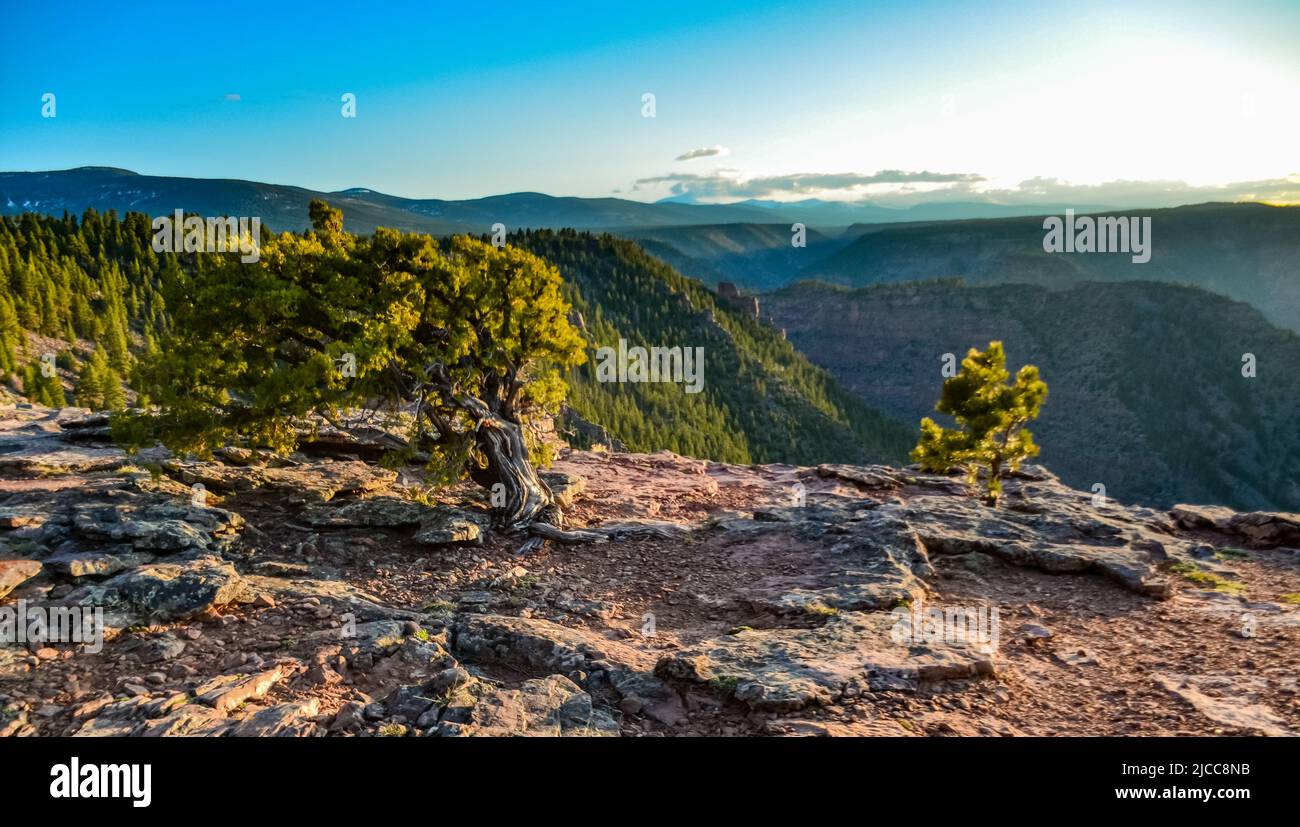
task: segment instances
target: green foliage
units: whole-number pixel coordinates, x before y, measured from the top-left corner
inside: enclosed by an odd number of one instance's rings
[[[60,378],[57,373],[47,376],[43,373],[41,363],[30,363],[25,367],[23,386],[24,393],[32,402],[50,407],[63,407],[67,404]]]
[[[0,294],[0,379],[6,378],[17,371],[22,348],[25,342],[24,334],[19,322],[14,303],[7,295]]]
[[[209,254],[191,271],[177,272],[164,289],[173,324],[137,369],[138,383],[159,410],[119,417],[114,434],[133,445],[156,437],[175,450],[203,455],[225,443],[242,441],[282,452],[293,448],[310,413],[335,423],[362,406],[385,414],[385,429],[404,438],[394,461],[409,461],[418,450],[432,455],[431,469],[457,475],[474,462],[475,430],[493,415],[518,424],[558,405],[565,393],[562,370],[583,360],[580,337],[569,323],[558,270],[518,248],[498,248],[461,235],[443,240],[381,228],[372,236],[359,238],[343,232],[341,214],[321,201],[311,203],[314,230],[298,235],[285,233],[263,242],[259,262],[245,265],[236,254]]]
[[[134,212],[121,220],[112,211],[103,215],[87,209],[80,222],[66,214],[60,219],[29,213],[14,217],[0,217],[0,377],[21,372],[26,380],[28,371],[18,369],[25,356],[27,332],[62,340],[71,346],[59,356],[62,368],[73,370],[72,351],[89,349],[87,343],[101,343],[112,368],[123,376],[131,371],[133,338],[165,327],[165,310],[161,297],[162,273],[178,266],[174,256],[155,254],[150,247],[151,231],[148,217]],[[44,389],[45,399],[53,394]]]
[[[1177,561],[1168,564],[1168,569],[1172,572],[1181,576],[1188,581],[1205,589],[1240,596],[1245,595],[1247,588],[1245,584],[1204,570],[1192,563]]]
[[[1022,366],[1011,385],[1002,343],[994,340],[984,352],[971,348],[958,373],[944,382],[936,410],[953,418],[959,427],[955,429],[944,428],[928,417],[922,419],[920,440],[911,456],[928,471],[944,472],[955,466],[966,467],[973,484],[981,470],[985,471],[986,502],[995,505],[1001,491],[1001,474],[1004,469],[1015,470],[1023,460],[1037,455],[1039,451],[1025,425],[1037,417],[1047,394],[1047,386],[1039,377],[1037,368],[1031,365]]]
[[[122,378],[112,366],[104,348],[98,346],[81,368],[75,388],[76,405],[94,410],[120,411],[125,408],[125,396],[122,385]]]

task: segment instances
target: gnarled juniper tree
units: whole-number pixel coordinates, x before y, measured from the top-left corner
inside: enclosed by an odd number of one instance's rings
[[[174,324],[137,372],[153,408],[119,416],[114,431],[120,440],[135,445],[156,438],[174,450],[205,455],[227,442],[242,441],[280,451],[291,450],[316,417],[347,431],[351,411],[381,411],[384,439],[393,460],[406,461],[427,454],[430,470],[450,479],[466,474],[493,493],[494,516],[499,526],[522,527],[539,518],[559,523],[551,493],[535,472],[524,430],[529,418],[558,405],[566,391],[561,371],[585,360],[582,337],[570,323],[557,269],[527,252],[459,236],[444,241],[382,228],[367,238],[344,233],[341,213],[320,200],[310,204],[312,231],[274,236],[263,243],[259,262],[244,265],[235,254],[203,254],[192,271],[175,274],[164,290]]]
[[[1039,449],[1024,426],[1037,417],[1047,394],[1047,384],[1040,379],[1037,366],[1025,365],[1017,372],[1014,383],[1007,384],[1010,376],[1005,366],[1006,358],[1002,343],[994,340],[984,352],[972,348],[963,360],[961,371],[944,382],[936,410],[953,417],[959,427],[955,429],[944,428],[928,417],[922,419],[920,439],[911,456],[928,471],[943,473],[956,466],[967,470],[971,484],[977,484],[981,469],[985,472],[985,503],[996,506],[1001,490],[1001,476],[1004,469],[1015,470],[1023,460],[1038,455]]]

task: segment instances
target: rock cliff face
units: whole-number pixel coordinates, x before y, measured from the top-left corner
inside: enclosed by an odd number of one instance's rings
[[[727,282],[720,282],[717,289],[718,295],[734,310],[756,320],[760,320],[760,306],[758,297],[741,293],[733,283]]]
[[[1295,667],[1300,639],[1300,516],[1181,505],[1169,511],[1125,507],[1070,489],[1042,467],[1009,478],[1003,506],[992,510],[968,495],[960,479],[883,466],[736,466],[661,455],[566,452],[546,479],[567,501],[572,528],[601,526],[601,541],[514,555],[519,539],[491,534],[480,493],[465,487],[432,502],[405,471],[385,471],[359,459],[367,449],[326,439],[285,460],[231,448],[216,462],[181,461],[158,450],[130,458],[107,442],[101,417],[20,405],[0,411],[0,628],[12,641],[23,617],[101,609],[105,640],[32,639],[0,646],[0,735],[469,736],[1064,734],[1293,734],[1300,730]]]

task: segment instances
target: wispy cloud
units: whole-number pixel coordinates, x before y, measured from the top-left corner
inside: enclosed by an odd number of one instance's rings
[[[813,196],[830,192],[851,193],[873,185],[974,184],[985,180],[982,176],[966,173],[940,173],[925,171],[884,170],[872,174],[850,173],[799,173],[777,176],[745,178],[734,170],[720,169],[708,174],[673,174],[637,179],[637,188],[667,186],[673,195],[708,199],[731,198],[766,198],[785,195]]]
[[[693,149],[678,156],[674,160],[679,162],[692,160],[709,157],[721,157],[729,154],[729,149],[719,145],[714,145],[716,146]]]
[[[226,101],[236,101],[236,102],[241,100],[241,95],[238,93],[229,93],[224,96]]]

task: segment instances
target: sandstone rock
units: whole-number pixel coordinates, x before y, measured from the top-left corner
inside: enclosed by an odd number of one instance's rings
[[[465,510],[439,506],[431,510],[423,520],[421,530],[412,538],[415,542],[427,545],[468,544],[477,545],[481,543],[484,529],[487,518]]]
[[[399,717],[414,722],[438,703],[438,695],[429,684],[397,686],[384,702],[386,717]]]
[[[72,721],[82,721],[95,717],[105,708],[115,702],[111,694],[105,694],[104,695],[86,702],[74,708],[71,714]]]
[[[759,711],[791,711],[830,703],[852,683],[867,683],[877,676],[897,680],[899,688],[913,687],[922,682],[989,675],[994,673],[994,658],[971,647],[938,643],[896,643],[889,634],[895,620],[891,614],[850,612],[833,617],[823,626],[815,629],[751,629],[694,644],[663,657],[655,668],[659,676],[708,685],[721,694],[732,696]]]
[[[311,698],[306,700],[289,702],[258,711],[239,722],[225,733],[230,737],[307,737],[315,734],[317,726],[311,719],[319,714],[319,699]]]
[[[1027,624],[1022,626],[1020,632],[1023,639],[1031,641],[1048,639],[1053,637],[1053,632],[1045,626],[1034,624]]]
[[[44,558],[43,563],[54,571],[71,578],[77,579],[85,577],[106,577],[148,562],[154,558],[151,554],[130,551],[132,546],[122,546],[118,553],[110,553],[91,551],[69,550]]]
[[[510,590],[518,587],[523,579],[529,575],[528,570],[522,566],[515,566],[493,578],[490,583],[490,587],[496,589],[503,589]]]
[[[527,680],[517,689],[502,689],[483,699],[474,707],[469,720],[459,734],[481,737],[492,736],[618,736],[618,726],[608,714],[594,707],[590,696],[566,677],[553,675],[547,678]]]
[[[75,514],[73,524],[78,535],[96,542],[126,543],[138,551],[170,553],[192,549],[205,549],[213,546],[215,535],[236,531],[244,523],[239,515],[219,509],[191,506],[185,507],[172,503],[158,503],[139,508],[132,506],[113,506],[82,509]]]
[[[135,734],[144,727],[144,723],[136,720],[105,717],[90,719],[74,733],[72,737],[128,737]]]
[[[344,704],[329,725],[329,731],[334,732],[352,732],[361,729],[367,721],[364,716],[365,704],[353,701]]]
[[[163,465],[170,475],[188,485],[202,483],[211,490],[225,492],[243,492],[265,489],[284,496],[292,503],[301,505],[326,503],[342,494],[366,494],[389,490],[397,478],[397,472],[360,461],[322,461],[302,463],[287,467],[231,467],[216,463],[183,462],[172,460]]]
[[[310,576],[311,571],[309,565],[280,561],[260,561],[252,565],[252,571],[265,576],[290,578]]]
[[[333,503],[307,508],[300,513],[299,518],[308,525],[325,528],[372,527],[406,528],[418,525],[431,509],[423,504],[390,496],[379,496],[340,504]]]
[[[277,666],[263,672],[250,675],[239,674],[219,676],[199,686],[194,691],[196,702],[209,706],[223,715],[247,701],[262,698],[280,681],[287,675],[283,667]]]
[[[685,718],[678,694],[653,673],[654,659],[652,655],[592,633],[566,627],[536,618],[520,618],[490,615],[467,615],[459,619],[454,628],[453,649],[457,654],[474,659],[504,662],[526,671],[582,672],[600,676],[621,697],[636,697],[642,701],[644,714],[668,725],[675,725]]]
[[[1166,690],[1183,699],[1204,716],[1220,724],[1250,731],[1257,734],[1277,737],[1298,735],[1282,717],[1260,701],[1259,696],[1267,686],[1267,678],[1255,675],[1202,675],[1156,674],[1155,681]]]
[[[116,448],[80,445],[67,441],[62,433],[54,432],[18,433],[10,431],[6,434],[7,450],[0,455],[0,471],[28,475],[80,473],[113,469],[127,463],[126,451]]]
[[[153,640],[145,641],[136,651],[142,663],[155,663],[170,660],[180,655],[185,649],[185,643],[170,635],[164,635]]]
[[[576,474],[552,471],[539,473],[539,476],[550,490],[556,503],[562,508],[568,508],[586,489],[586,480]]]
[[[821,464],[815,470],[818,476],[845,480],[868,490],[890,490],[900,488],[908,481],[908,477],[904,472],[885,466],[851,466],[839,464]]]
[[[1158,561],[1145,542],[1135,547],[1131,541],[1150,539],[1143,534],[1150,526],[1129,515],[1108,516],[1078,502],[1076,495],[1045,513],[1025,513],[1006,508],[992,509],[971,498],[924,496],[911,499],[901,513],[914,526],[930,556],[981,552],[1015,565],[1037,568],[1052,573],[1074,573],[1097,572],[1138,593],[1163,598],[1173,593],[1170,582],[1155,568]]]
[[[194,704],[186,704],[176,709],[164,717],[144,723],[135,734],[144,737],[215,737],[226,733],[233,723],[221,713],[207,707]]]
[[[1071,666],[1094,666],[1102,664],[1100,658],[1090,649],[1079,647],[1065,647],[1057,649],[1054,653],[1055,657],[1062,663]]]
[[[96,602],[97,598],[120,606],[142,617],[164,620],[178,620],[237,601],[252,599],[247,585],[231,564],[211,556],[200,556],[189,560],[150,564],[119,574],[85,594],[81,602]]]
[[[32,507],[0,507],[0,529],[14,529],[40,526],[45,522],[46,516],[40,511]]]
[[[171,716],[176,711],[186,707],[187,696],[182,693],[173,693],[153,698],[146,691],[126,700],[113,702],[97,707],[84,717],[94,716],[73,734],[78,737],[115,737],[141,734],[149,725],[150,720]]]
[[[0,560],[0,598],[2,598],[18,586],[40,573],[42,569],[42,564],[36,561],[23,559],[15,560]]]

